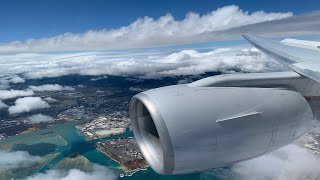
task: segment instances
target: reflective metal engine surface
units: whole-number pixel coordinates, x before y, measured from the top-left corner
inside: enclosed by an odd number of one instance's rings
[[[175,85],[151,90],[138,94],[132,98],[130,109],[133,130],[139,146],[144,156],[152,168],[160,174],[174,174],[187,173],[225,166],[237,162],[259,156],[284,146],[295,140],[308,131],[310,122],[313,118],[312,110],[307,101],[299,92],[281,88],[234,87],[193,87],[189,85]]]

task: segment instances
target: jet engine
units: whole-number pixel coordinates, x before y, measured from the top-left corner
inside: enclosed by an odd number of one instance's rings
[[[282,147],[296,140],[308,131],[313,117],[312,109],[303,95],[293,89],[278,87],[269,88],[261,87],[196,87],[186,84],[170,86],[149,90],[136,95],[130,101],[130,113],[134,135],[142,154],[153,169],[160,174],[179,174],[190,173],[225,166],[262,155]]]

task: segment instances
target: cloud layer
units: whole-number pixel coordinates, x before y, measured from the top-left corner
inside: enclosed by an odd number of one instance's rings
[[[260,52],[254,49],[250,49],[239,47],[232,47],[228,48],[221,48],[210,50],[204,52],[188,49],[171,53],[156,50],[132,51],[102,52],[63,53],[56,54],[38,53],[10,55],[0,55],[0,71],[5,74],[20,74],[27,78],[36,79],[46,77],[56,77],[74,74],[85,75],[129,75],[147,78],[158,78],[171,76],[188,75],[195,75],[207,72],[218,71],[227,72],[235,70],[243,72],[254,72],[277,71],[283,70],[283,67]]]
[[[22,98],[18,98],[15,102],[15,105],[8,108],[9,114],[16,114],[25,112],[29,112],[33,110],[40,109],[49,108],[50,106],[47,102],[43,101],[40,97],[26,97]]]
[[[75,89],[69,86],[64,86],[57,84],[44,84],[46,85],[36,86],[29,86],[29,90],[30,89],[34,91],[72,91]]]
[[[45,173],[41,173],[25,178],[25,180],[74,180],[111,180],[116,179],[116,175],[111,171],[105,167],[97,165],[93,165],[93,171],[89,173],[87,173],[77,169],[73,169],[67,172],[60,170],[50,170]]]
[[[41,159],[40,157],[36,156],[32,156],[28,153],[23,151],[17,151],[11,152],[0,150],[0,169],[4,169],[5,170],[29,166],[35,163]]]
[[[147,17],[140,18],[128,25],[117,29],[106,29],[95,31],[90,31],[81,34],[67,33],[53,37],[38,39],[30,39],[23,42],[17,41],[0,45],[0,51],[4,52],[21,51],[25,52],[54,51],[79,50],[102,50],[113,49],[136,48],[150,47],[186,43],[215,40],[211,37],[206,39],[201,36],[213,32],[219,32],[230,29],[263,22],[270,22],[287,18],[294,16],[291,12],[279,13],[268,13],[261,11],[254,12],[250,14],[248,12],[244,12],[236,5],[222,7],[207,14],[202,15],[192,12],[188,13],[184,20],[175,20],[173,16],[169,14],[163,16],[158,19]],[[236,39],[240,39],[239,35]]]
[[[29,96],[33,95],[35,93],[31,90],[16,90],[10,89],[12,90],[0,90],[0,100],[3,99],[9,99],[18,97]]]
[[[263,180],[289,180],[312,179],[317,179],[320,175],[320,158],[316,156],[308,150],[299,146],[291,144],[281,149],[271,153],[249,161],[243,162],[233,166],[232,170],[241,175],[241,178],[245,180],[254,180],[258,179]]]

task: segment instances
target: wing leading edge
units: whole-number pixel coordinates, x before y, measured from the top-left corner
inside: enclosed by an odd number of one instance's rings
[[[274,59],[290,68],[296,72],[302,75],[310,78],[320,83],[320,50],[314,50],[300,47],[296,47],[283,44],[279,42],[264,38],[252,35],[243,35],[243,37],[251,43],[255,47],[261,51],[265,53]]]

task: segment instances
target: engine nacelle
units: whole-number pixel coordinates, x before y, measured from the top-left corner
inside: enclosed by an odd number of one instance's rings
[[[308,131],[313,117],[312,111],[307,101],[300,93],[286,89],[268,88],[232,87],[191,87],[187,85],[176,85],[146,91],[134,96],[130,103],[130,113],[133,131],[138,144],[146,160],[155,171],[161,174],[175,174],[188,173],[226,166],[241,161],[259,156],[284,146],[297,139]]]

